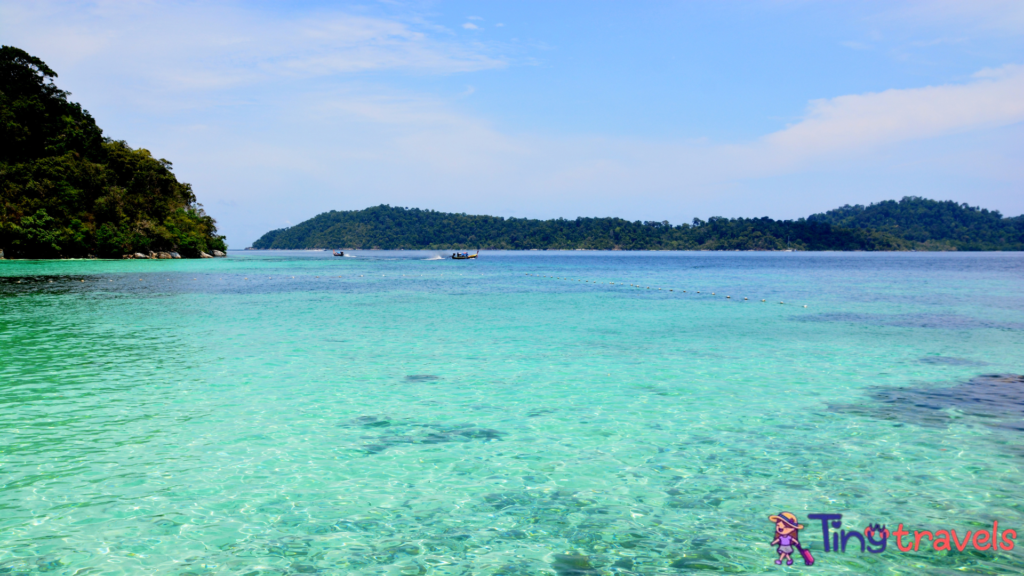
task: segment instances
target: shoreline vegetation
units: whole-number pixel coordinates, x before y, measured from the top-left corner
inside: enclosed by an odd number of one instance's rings
[[[217,234],[216,221],[206,213],[188,184],[177,181],[170,161],[154,158],[148,150],[105,137],[91,115],[52,82],[58,75],[41,60],[16,47],[2,46],[0,50],[0,258],[31,259],[99,258],[114,259],[160,259],[212,257],[227,250],[225,237]]]
[[[713,217],[673,226],[668,221],[629,221],[618,218],[588,218],[541,220],[474,215],[380,205],[363,210],[326,212],[291,227],[267,232],[247,250],[311,250],[343,248],[347,250],[451,250],[480,248],[486,250],[771,251],[1024,251],[1024,215],[1006,219],[998,212],[949,201],[938,201],[917,197],[905,197],[899,201],[888,200],[866,206],[846,206],[797,220]]]

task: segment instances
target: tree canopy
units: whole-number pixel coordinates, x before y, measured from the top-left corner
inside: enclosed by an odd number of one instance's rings
[[[225,237],[217,235],[215,220],[204,212],[189,184],[178,182],[168,160],[154,158],[147,149],[132,149],[126,142],[105,138],[91,115],[52,82],[58,75],[40,59],[13,46],[0,47],[0,247],[8,257],[29,258],[83,257],[92,254],[104,257],[118,257],[129,252],[155,250],[177,251],[184,256],[198,256],[200,251],[226,250]]]
[[[899,201],[889,200],[865,206],[859,205],[852,206],[848,205],[823,213],[810,216],[809,221],[826,223],[839,227],[878,231],[910,241],[925,249],[990,250],[1021,250],[1024,246],[1024,216],[1005,218],[999,212],[949,201],[938,201],[917,197],[905,197]]]

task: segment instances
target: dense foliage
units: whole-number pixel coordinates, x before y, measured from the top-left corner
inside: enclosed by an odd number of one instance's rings
[[[998,212],[949,201],[938,201],[915,197],[906,197],[899,201],[884,201],[865,207],[861,205],[846,206],[823,213],[810,216],[808,220],[848,228],[877,230],[919,244],[921,248],[945,250],[1024,250],[1024,216],[1005,218]]]
[[[30,258],[83,257],[92,254],[111,258],[138,251],[177,251],[185,256],[198,256],[200,251],[225,250],[224,236],[218,236],[214,220],[203,211],[189,185],[177,181],[167,160],[153,158],[148,150],[130,148],[125,142],[106,139],[90,114],[66,98],[70,94],[57,88],[52,81],[58,75],[39,59],[11,46],[0,47],[0,247],[7,257]]]
[[[666,222],[632,222],[617,218],[578,218],[574,220],[538,220],[455,214],[382,205],[359,211],[330,212],[322,214],[290,228],[269,232],[252,245],[260,249],[331,248],[335,247],[397,249],[429,248],[540,249],[619,249],[626,250],[697,249],[720,250],[780,250],[788,248],[811,250],[891,250],[907,247],[906,243],[892,236],[871,231],[836,228],[826,223],[802,221],[778,221],[767,218],[752,219],[711,217],[707,222],[696,219],[692,223],[673,226]]]
[[[731,250],[797,250],[1024,249],[1024,218],[1004,219],[997,213],[948,202],[937,202],[916,198],[905,198],[899,202],[885,202],[867,207],[847,207],[795,221],[717,217],[674,226],[666,222],[632,222],[617,218],[590,218],[538,220],[447,213],[382,205],[358,211],[330,211],[292,227],[269,232],[252,244],[257,249],[373,248],[388,249],[452,249],[457,248],[514,249]]]

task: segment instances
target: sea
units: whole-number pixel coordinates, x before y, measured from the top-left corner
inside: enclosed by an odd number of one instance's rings
[[[356,251],[342,258],[314,251],[232,251],[227,258],[196,260],[0,261],[0,575],[260,575],[313,574],[564,576],[623,574],[1024,574],[1024,540],[1010,550],[934,550],[926,536],[916,551],[899,552],[893,535],[878,553],[849,536],[846,551],[825,550],[823,522],[808,515],[842,514],[833,535],[879,525],[889,530],[927,531],[1024,532],[1024,253],[596,252],[569,251],[481,252],[477,260],[452,261],[448,251]],[[794,552],[792,566],[778,565],[771,516],[790,511],[804,527],[797,538],[815,563]]]

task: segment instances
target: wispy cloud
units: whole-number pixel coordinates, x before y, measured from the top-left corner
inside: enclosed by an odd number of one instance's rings
[[[465,29],[470,30],[478,30],[481,28],[478,26],[470,22],[466,22],[461,26]]]
[[[837,97],[810,102],[806,117],[797,124],[765,137],[761,144],[796,161],[834,153],[847,153],[877,146],[889,146],[905,141],[937,137],[947,134],[1008,125],[1024,120],[1024,65],[1008,65],[998,69],[978,71],[971,82]]]
[[[108,63],[120,62],[137,77],[146,77],[164,90],[188,90],[234,86],[281,75],[322,76],[384,70],[407,70],[419,73],[447,74],[502,67],[506,62],[481,52],[479,45],[470,46],[435,36],[402,21],[333,11],[323,12],[315,17],[270,15],[233,5],[129,3],[102,2],[70,5],[42,1],[23,4],[6,4],[0,7],[0,29],[6,41],[23,46],[40,46],[36,51],[51,61],[74,63],[102,55]]]

